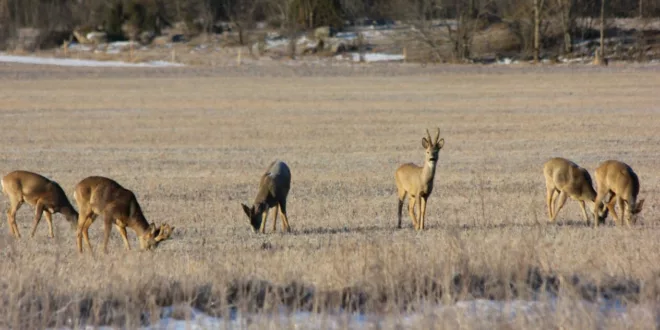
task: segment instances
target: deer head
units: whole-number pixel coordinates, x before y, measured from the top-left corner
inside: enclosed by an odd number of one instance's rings
[[[438,127],[435,139],[432,140],[428,129],[426,130],[427,136],[422,139],[422,146],[426,149],[425,162],[430,165],[434,166],[438,159],[438,155],[440,150],[444,145],[444,138],[440,139],[439,137],[440,133],[440,129]]]
[[[171,226],[168,224],[162,224],[158,228],[154,223],[150,223],[149,228],[140,238],[140,244],[142,249],[146,250],[151,249],[155,247],[162,241],[169,239],[171,236],[175,227]]]
[[[241,204],[242,207],[245,214],[248,216],[250,224],[254,232],[256,232],[260,229],[262,221],[262,214],[266,209],[267,205],[264,203],[256,205],[249,207],[245,204]]]

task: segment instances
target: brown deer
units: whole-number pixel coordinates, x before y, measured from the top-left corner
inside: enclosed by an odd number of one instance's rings
[[[547,198],[546,198],[549,216],[549,222],[553,223],[557,215],[564,205],[568,197],[578,201],[581,208],[583,217],[588,225],[590,222],[585,206],[585,201],[594,202],[596,196],[596,192],[593,187],[592,179],[587,170],[579,166],[573,162],[564,158],[557,157],[549,160],[544,163],[543,170],[546,182]],[[594,221],[603,222],[607,215],[607,209]]]
[[[427,200],[433,189],[433,183],[439,151],[444,147],[444,138],[439,140],[440,130],[441,129],[437,128],[437,133],[433,141],[427,128],[427,137],[422,139],[422,145],[425,150],[425,158],[423,166],[418,166],[412,163],[408,163],[400,165],[395,173],[396,184],[398,193],[398,228],[401,228],[402,223],[402,209],[405,197],[408,196],[409,202],[408,211],[413,223],[414,230],[423,230],[425,225],[425,217]],[[416,217],[414,209],[415,205],[419,205],[419,213]]]
[[[615,224],[620,222],[619,218],[615,211],[614,207],[615,202],[617,202],[627,227],[630,227],[630,221],[636,222],[636,218],[632,217],[642,211],[644,199],[637,201],[637,199],[640,188],[639,178],[629,165],[619,161],[613,160],[607,160],[599,165],[595,172],[597,188],[597,195],[594,202],[593,212],[595,216],[601,216],[606,208],[601,206],[604,200],[609,194],[610,202],[605,205],[614,218]],[[594,227],[598,226],[595,223]]]
[[[17,238],[21,238],[15,218],[17,212],[24,202],[35,207],[35,212],[31,237],[34,237],[36,229],[42,217],[42,214],[45,214],[49,229],[49,237],[54,238],[52,222],[52,213],[61,213],[71,225],[74,230],[76,222],[78,214],[69,201],[65,193],[59,184],[39,174],[27,171],[18,170],[9,173],[2,178],[1,182],[3,194],[8,197],[10,204],[7,214],[7,220],[11,234]]]
[[[276,231],[276,226],[278,210],[282,217],[282,229],[288,232],[291,230],[289,224],[286,212],[286,200],[290,189],[291,175],[289,167],[284,162],[276,160],[269,165],[265,173],[261,176],[259,185],[257,195],[251,208],[244,204],[240,204],[248,217],[254,233],[258,230],[262,233],[265,233],[265,228],[269,209],[274,207],[273,231]]]
[[[102,215],[104,219],[104,232],[103,251],[107,254],[107,247],[112,225],[114,224],[122,236],[126,250],[131,250],[127,237],[126,226],[134,230],[139,240],[141,249],[146,250],[157,246],[160,242],[169,238],[175,228],[166,224],[157,228],[154,223],[148,223],[134,194],[131,190],[126,189],[113,180],[105,177],[95,176],[90,176],[79,182],[75,188],[74,197],[79,209],[78,225],[76,235],[78,251],[83,253],[82,240],[83,236],[89,249],[93,253],[87,231],[98,215]]]

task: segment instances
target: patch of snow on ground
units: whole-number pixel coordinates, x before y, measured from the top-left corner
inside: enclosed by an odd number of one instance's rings
[[[404,60],[404,56],[400,54],[396,54],[374,53],[364,53],[365,62],[372,62],[395,61],[400,61]],[[350,53],[352,61],[356,62],[360,62],[360,54],[356,52]]]
[[[0,52],[0,62],[47,65],[69,66],[80,67],[158,67],[179,66],[183,66],[183,64],[161,61],[154,61],[142,63],[131,63],[119,61],[99,61],[95,60],[73,59],[48,58],[32,56],[20,56],[1,54]]]
[[[422,306],[417,312],[397,314],[319,314],[307,312],[288,313],[283,309],[279,313],[243,315],[234,312],[228,319],[212,317],[191,307],[170,307],[162,309],[161,318],[157,322],[139,329],[145,330],[166,329],[216,329],[223,328],[238,329],[257,328],[334,329],[391,329],[410,328],[428,325],[429,320],[444,320],[450,322],[462,320],[474,325],[481,324],[486,325],[522,322],[527,325],[542,324],[558,317],[564,320],[581,319],[586,315],[593,317],[594,327],[599,328],[607,325],[621,327],[629,327],[635,325],[658,326],[654,305],[635,305],[625,306],[617,302],[605,302],[593,303],[579,300],[555,299],[544,301],[534,301],[516,300],[503,302],[480,299],[479,300],[461,301],[451,305],[432,305]],[[112,329],[109,327],[101,327],[97,329]],[[90,328],[83,325],[78,328]],[[63,330],[69,328],[57,328]]]

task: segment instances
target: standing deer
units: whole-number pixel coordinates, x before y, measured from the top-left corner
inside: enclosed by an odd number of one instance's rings
[[[79,215],[76,236],[78,251],[83,253],[82,240],[83,236],[90,251],[93,253],[87,231],[98,215],[102,215],[104,219],[104,232],[103,251],[107,254],[107,246],[113,222],[122,236],[126,250],[130,250],[126,229],[127,226],[136,232],[142,250],[150,249],[158,245],[162,241],[169,238],[175,228],[167,224],[156,227],[154,223],[148,223],[134,194],[131,190],[126,189],[113,180],[105,177],[95,176],[90,176],[79,182],[75,188],[74,197],[79,209]]]
[[[290,233],[290,228],[286,212],[286,200],[290,189],[291,175],[289,167],[284,162],[276,160],[269,165],[265,173],[261,176],[259,185],[257,195],[251,208],[244,204],[240,204],[248,217],[254,233],[258,230],[262,233],[265,233],[265,228],[269,209],[275,207],[273,223],[273,231],[276,231],[277,213],[279,208],[282,218],[282,229]]]
[[[549,216],[549,222],[553,222],[569,196],[573,199],[579,202],[582,212],[583,217],[588,224],[590,223],[585,206],[585,201],[594,202],[596,196],[596,192],[593,187],[592,179],[587,170],[579,166],[573,162],[563,158],[557,157],[544,162],[543,171],[545,177],[547,194],[547,204]],[[603,222],[607,216],[607,209],[594,221]]]
[[[437,127],[437,133],[433,141],[427,128],[427,137],[422,139],[422,145],[425,150],[425,160],[423,166],[418,166],[412,163],[408,163],[400,165],[395,173],[396,184],[398,193],[398,228],[401,228],[402,216],[402,209],[405,197],[408,195],[409,201],[408,211],[413,223],[413,227],[417,230],[423,230],[425,225],[425,217],[427,200],[433,189],[433,183],[439,151],[444,147],[444,138],[439,140],[440,131]],[[415,205],[419,205],[419,211],[418,218],[415,214],[414,209]]]
[[[615,202],[618,202],[619,208],[623,216],[626,226],[630,227],[631,218],[635,224],[636,219],[632,219],[635,214],[641,212],[644,201],[644,199],[637,201],[637,199],[640,187],[639,178],[629,165],[619,161],[613,160],[608,160],[600,164],[595,172],[595,176],[597,185],[597,193],[593,210],[594,215],[600,216],[604,211],[605,207],[600,207],[606,197],[610,194],[610,202],[606,204],[607,209],[612,213],[615,223],[620,223],[619,218],[615,211],[614,207]],[[595,223],[594,227],[598,226]]]
[[[17,238],[21,238],[15,218],[17,212],[24,202],[35,207],[35,212],[31,237],[34,237],[36,229],[44,213],[49,227],[49,237],[54,238],[52,222],[52,213],[60,213],[64,215],[67,221],[71,224],[71,228],[74,229],[78,214],[69,201],[65,193],[58,183],[36,173],[18,170],[9,173],[2,178],[1,182],[3,194],[7,196],[10,202],[10,206],[7,212],[7,220],[11,234]]]

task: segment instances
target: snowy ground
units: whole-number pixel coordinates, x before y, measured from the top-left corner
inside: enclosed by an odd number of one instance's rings
[[[417,328],[429,322],[450,324],[454,322],[471,324],[479,327],[497,324],[550,324],[556,319],[568,320],[590,318],[596,327],[600,328],[607,325],[630,326],[641,323],[658,324],[653,306],[633,305],[626,307],[618,303],[591,303],[583,301],[563,301],[553,300],[544,302],[515,300],[506,302],[483,300],[472,301],[462,301],[450,306],[435,306],[416,313],[376,315],[352,314],[333,315],[302,312],[289,314],[284,311],[278,314],[264,315],[235,315],[230,319],[214,318],[194,309],[187,307],[164,309],[160,321],[152,325],[140,328],[145,330],[160,329],[203,329],[218,328],[245,329],[256,326],[272,328],[319,329],[386,329]],[[113,329],[110,327],[100,327],[96,329]],[[93,328],[85,325],[79,328]],[[171,317],[176,313],[178,318]],[[57,328],[62,330],[71,328]],[[185,314],[185,319],[180,318]]]
[[[31,56],[21,56],[9,55],[0,53],[0,62],[19,63],[27,64],[50,65],[84,67],[157,67],[182,66],[182,64],[162,61],[155,61],[140,63],[131,63],[120,61],[100,61],[94,60],[72,59],[50,58]]]

